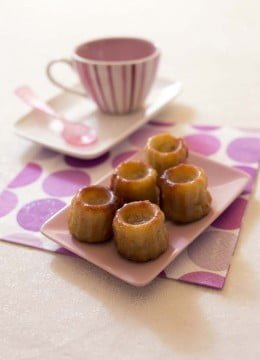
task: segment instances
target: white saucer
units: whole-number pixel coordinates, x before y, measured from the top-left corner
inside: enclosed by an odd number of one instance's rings
[[[96,107],[94,103],[89,100],[63,92],[47,102],[57,111],[73,121],[81,121],[95,128],[98,136],[98,141],[94,144],[85,148],[74,147],[66,143],[59,134],[60,129],[57,126],[57,121],[48,118],[44,115],[34,110],[21,118],[15,123],[14,128],[16,134],[34,142],[54,150],[77,158],[88,159],[96,158],[121,141],[149,120],[152,116],[156,115],[159,111],[179,94],[182,87],[181,83],[158,79],[156,82],[147,101],[146,107],[142,110],[126,115],[120,115],[114,116],[101,113]]]

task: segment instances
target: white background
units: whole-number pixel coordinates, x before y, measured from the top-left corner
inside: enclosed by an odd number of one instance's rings
[[[248,209],[246,219],[227,282],[223,292],[166,280],[156,280],[147,288],[137,289],[126,285],[84,261],[67,257],[54,255],[4,243],[0,244],[0,275],[1,279],[0,296],[0,359],[127,359],[256,359],[260,358],[259,340],[260,322],[260,253],[259,236],[260,194],[258,181],[256,192]],[[46,79],[44,69],[46,63],[53,58],[69,56],[75,46],[85,40],[102,36],[117,35],[134,35],[152,39],[161,47],[163,55],[160,71],[161,76],[179,79],[184,82],[184,92],[175,105],[168,108],[162,118],[180,122],[218,124],[256,128],[260,123],[260,45],[260,5],[259,1],[229,0],[186,0],[78,1],[53,0],[49,1],[0,0],[0,42],[1,46],[0,77],[1,130],[0,135],[0,186],[16,173],[19,160],[29,146],[25,141],[19,140],[11,133],[11,124],[28,109],[13,96],[13,89],[20,84],[28,84],[46,99],[58,92]],[[75,78],[62,69],[60,75],[69,83]]]

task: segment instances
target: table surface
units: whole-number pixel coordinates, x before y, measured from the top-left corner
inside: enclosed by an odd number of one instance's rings
[[[1,300],[0,325],[0,358],[4,360],[23,359],[160,359],[260,359],[259,339],[260,325],[259,306],[260,296],[260,244],[259,240],[260,186],[259,182],[248,209],[243,228],[225,287],[222,292],[169,280],[156,280],[144,288],[135,288],[127,285],[84,261],[60,255],[55,255],[1,242],[0,252]],[[0,3],[0,37],[2,51],[0,73],[1,124],[0,143],[0,186],[4,185],[15,173],[23,155],[32,145],[15,137],[11,130],[12,123],[28,109],[13,96],[13,89],[20,84],[28,84],[46,99],[56,94],[57,90],[46,79],[44,71],[45,64],[52,58],[68,56],[75,45],[87,39],[112,35],[133,35],[154,39],[162,49],[163,55],[160,71],[161,76],[179,79],[184,82],[184,91],[181,97],[162,114],[163,119],[186,123],[202,123],[259,128],[260,52],[259,42],[260,34],[260,1],[228,0],[215,1],[201,0],[165,0],[160,2],[154,0],[68,1],[56,0],[50,1],[11,0]],[[69,83],[74,79],[63,68],[60,74]]]

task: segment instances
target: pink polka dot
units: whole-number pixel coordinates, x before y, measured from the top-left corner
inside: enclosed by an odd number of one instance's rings
[[[255,168],[247,166],[239,165],[233,167],[240,169],[244,171],[250,175],[250,178],[247,185],[246,186],[243,192],[246,193],[251,193],[253,189],[254,184],[256,179],[257,174],[257,170]]]
[[[205,125],[193,125],[192,127],[199,130],[206,131],[213,131],[221,128],[219,127],[221,126]]]
[[[18,198],[17,197],[13,192],[6,190],[5,190],[0,193],[0,217],[6,216],[8,214],[15,208],[18,202]]]
[[[210,135],[202,133],[198,134],[189,135],[185,137],[185,141],[191,151],[197,152],[203,155],[209,156],[215,153],[219,150],[221,144],[219,139],[217,137]]]
[[[145,146],[146,142],[147,142],[148,138],[158,133],[158,130],[152,127],[146,126],[145,126],[135,132],[129,136],[129,142],[138,147],[142,147]]]
[[[149,125],[155,126],[170,127],[176,125],[174,124],[176,123],[172,122],[161,121],[159,120],[154,119],[149,121]]]
[[[43,246],[41,239],[35,235],[31,234],[21,233],[15,233],[13,234],[9,234],[4,236],[4,239],[9,242],[21,244],[38,248],[42,248]]]
[[[11,188],[16,188],[25,186],[31,184],[36,181],[40,177],[42,173],[42,169],[38,164],[32,163],[28,163],[9,184],[8,187]]]
[[[246,200],[242,198],[237,198],[216,220],[212,223],[212,227],[213,226],[220,229],[229,230],[238,229],[241,225],[242,218],[244,214],[247,204],[247,200]]]
[[[236,243],[237,237],[233,234],[222,231],[213,231],[209,232],[205,232],[200,235],[188,248],[187,252],[190,258],[194,263],[200,267],[210,270],[215,271],[222,271],[227,270],[229,265],[232,254]]]
[[[49,159],[55,157],[59,155],[60,154],[52,150],[46,148],[42,148],[36,155],[34,159],[37,160],[44,160]]]
[[[214,273],[198,271],[194,272],[188,273],[180,277],[179,280],[190,283],[199,284],[197,285],[202,285],[219,289],[222,289],[224,285],[225,281],[225,277],[222,276]]]
[[[260,159],[260,137],[243,137],[234,140],[230,143],[227,149],[227,153],[232,159],[240,162],[244,162],[249,163],[258,162]]]
[[[71,196],[75,194],[80,188],[90,185],[90,176],[84,172],[79,170],[63,170],[59,171],[53,173],[46,178],[43,183],[43,189],[48,195],[60,197],[65,196]]]
[[[69,156],[65,156],[65,161],[69,166],[83,168],[94,167],[104,163],[109,157],[110,155],[110,153],[108,152],[94,159],[88,159],[90,160],[74,158]]]
[[[115,156],[112,160],[112,165],[114,168],[118,166],[121,162],[125,161],[131,157],[135,154],[136,154],[136,151],[129,151],[121,153],[119,155]]]
[[[17,221],[19,225],[23,228],[27,230],[34,231],[39,231],[41,227],[44,223],[46,221],[53,215],[58,211],[63,208],[66,204],[62,201],[58,199],[46,198],[48,199],[42,199],[33,201],[27,204],[20,209],[17,215]]]

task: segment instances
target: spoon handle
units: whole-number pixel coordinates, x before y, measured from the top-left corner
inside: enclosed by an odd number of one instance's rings
[[[60,119],[62,121],[64,121],[58,113],[57,113],[49,106],[36,95],[29,86],[22,86],[17,88],[16,88],[14,92],[22,101],[31,107],[43,113],[48,116]]]

